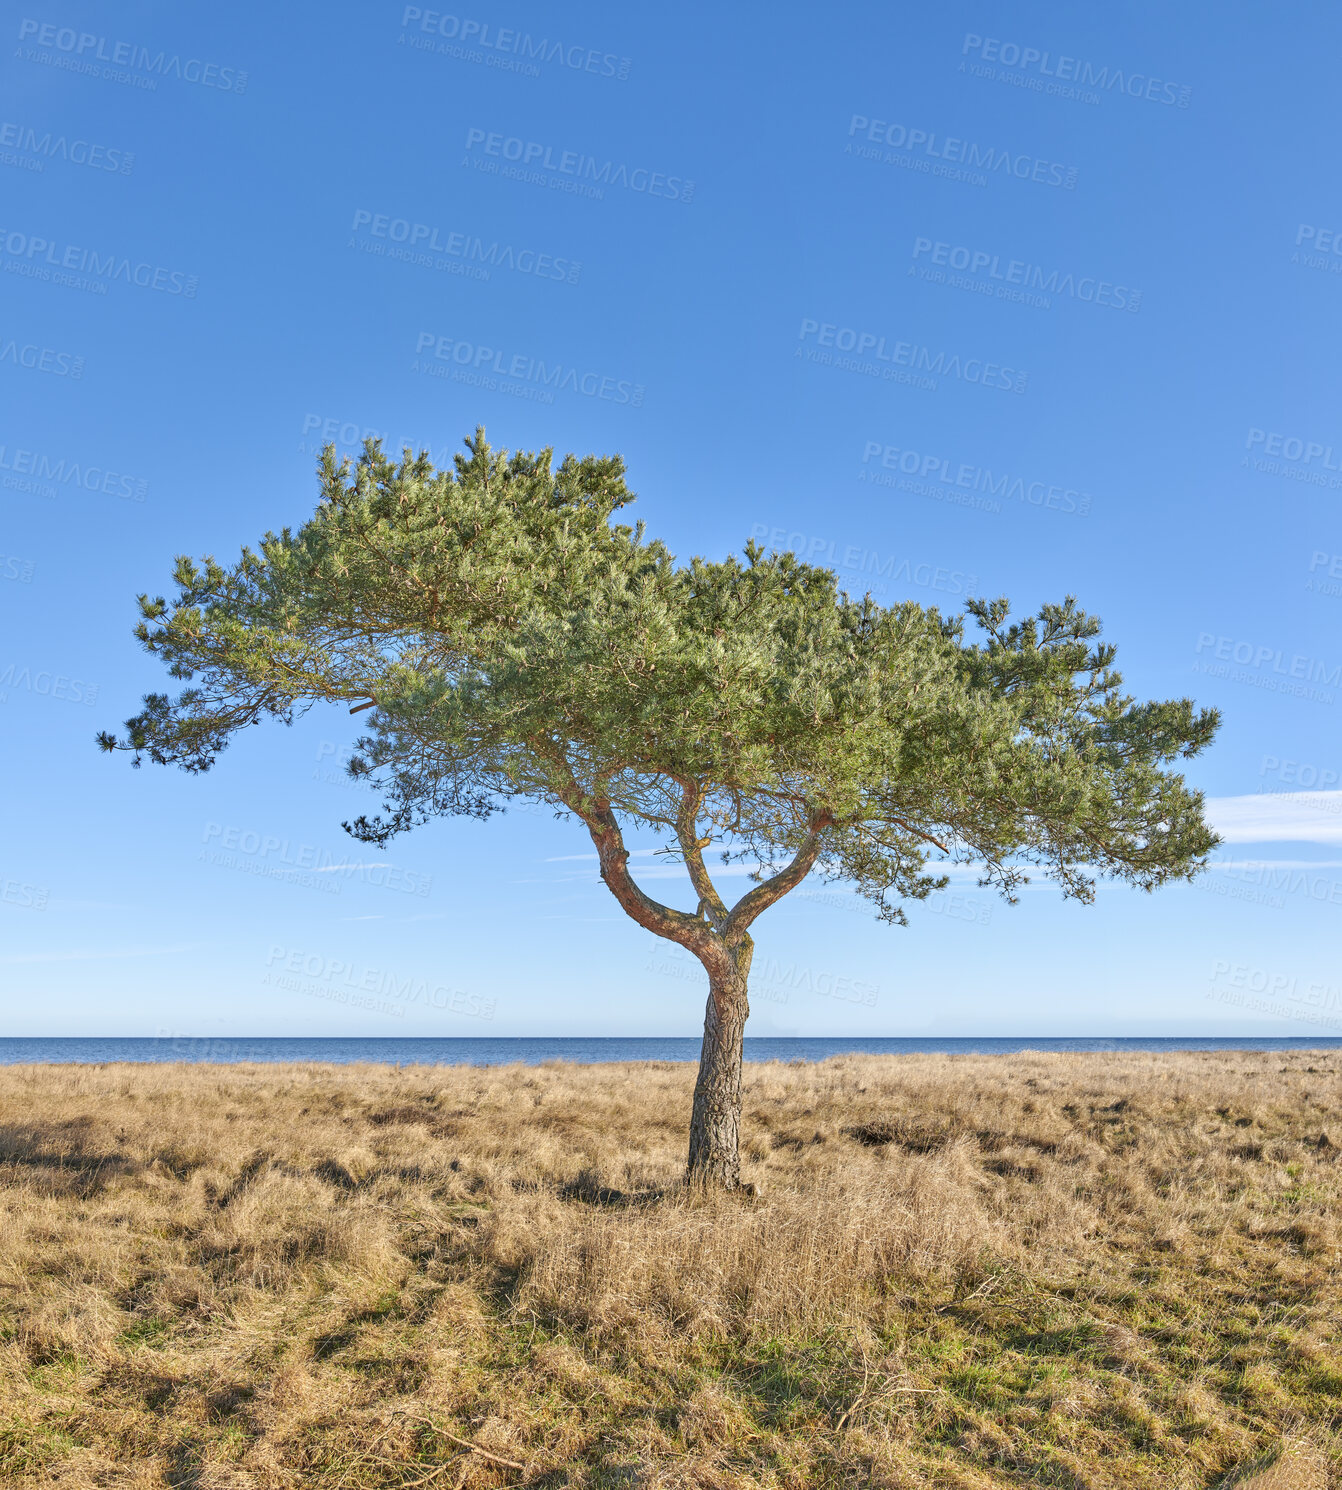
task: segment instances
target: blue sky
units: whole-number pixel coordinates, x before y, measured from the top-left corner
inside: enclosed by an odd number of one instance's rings
[[[0,135],[0,740],[7,788],[0,893],[5,1034],[685,1034],[702,1024],[700,971],[627,921],[599,883],[585,833],[540,811],[429,826],[380,855],[344,837],[339,821],[374,804],[339,771],[358,722],[333,711],[242,737],[202,779],[99,756],[92,741],[165,680],[130,637],[138,591],[164,592],[175,553],[220,555],[311,511],[322,438],[352,449],[367,430],[447,456],[479,422],[497,445],[624,453],[642,518],[680,554],[724,555],[752,536],[833,564],[855,590],[957,608],[967,592],[1009,595],[1022,610],[1070,592],[1103,618],[1132,691],[1220,705],[1224,733],[1191,771],[1229,840],[1201,882],[1148,897],[1109,886],[1085,909],[1041,883],[1008,908],[963,876],[900,931],[879,926],[839,889],[809,885],[758,923],[751,1031],[757,1034],[1342,1034],[1342,745],[1342,421],[1335,399],[1342,218],[1334,187],[1336,12],[972,5],[667,9],[482,0],[459,12],[381,3],[300,8],[56,5],[10,11]],[[536,379],[536,360],[566,370],[558,389]]]

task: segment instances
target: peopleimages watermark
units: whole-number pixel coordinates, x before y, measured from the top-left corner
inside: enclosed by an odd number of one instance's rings
[[[1302,1009],[1299,1004],[1287,1003],[1260,995],[1253,995],[1242,990],[1213,987],[1206,992],[1205,998],[1225,1006],[1266,1014],[1336,1030],[1342,1030],[1342,1020],[1313,1009]]]
[[[608,186],[670,201],[689,203],[693,197],[695,182],[684,177],[608,159],[603,161],[579,151],[472,127],[468,128],[463,163],[481,171],[601,200]]]
[[[632,381],[520,353],[510,355],[489,346],[425,331],[417,335],[416,354],[411,370],[428,376],[442,377],[545,403],[552,403],[556,391],[569,391],[606,402],[637,407],[643,405],[645,386]]]
[[[1204,879],[1203,888],[1235,898],[1252,900],[1279,908],[1285,907],[1285,895],[1298,895],[1321,904],[1342,906],[1342,880],[1321,872],[1321,866],[1301,861],[1247,860],[1210,860],[1208,867],[1216,873],[1227,877],[1233,883],[1226,887],[1217,887],[1214,881]]]
[[[1193,665],[1195,671],[1275,692],[1329,704],[1335,703],[1335,695],[1326,690],[1342,686],[1342,663],[1333,664],[1302,654],[1285,654],[1280,648],[1201,631],[1196,644],[1197,660]]]
[[[316,753],[317,767],[313,770],[311,779],[324,784],[346,786],[350,784],[350,778],[346,769],[338,770],[322,769],[321,764],[326,757],[337,755],[339,748],[335,741],[320,741]]]
[[[44,697],[90,706],[97,702],[99,685],[45,669],[36,669],[10,661],[0,671],[0,702],[9,702],[9,689]]]
[[[1140,309],[1143,292],[1094,276],[1076,274],[1015,259],[1005,259],[997,253],[919,236],[915,237],[909,273],[927,281],[1039,308],[1051,308],[1050,295],[1132,313]]]
[[[493,240],[487,244],[480,236],[371,212],[360,207],[354,214],[350,247],[366,253],[488,281],[493,269],[507,270],[539,279],[578,284],[582,262]]]
[[[220,64],[127,42],[26,17],[19,22],[18,37],[21,42],[32,41],[35,45],[18,48],[17,58],[156,92],[160,78],[171,78],[228,93],[241,94],[246,90],[248,74]]]
[[[795,356],[817,364],[931,390],[938,388],[937,377],[944,377],[987,388],[1022,394],[1027,390],[1029,374],[976,357],[964,357],[901,340],[888,342],[885,335],[805,318],[801,322]]]
[[[879,998],[879,986],[853,977],[794,963],[783,963],[767,956],[761,963],[758,959],[752,963],[752,995],[760,987],[783,991],[785,1003],[788,994],[795,991],[871,1007],[875,1006]]]
[[[1306,591],[1324,594],[1334,598],[1342,596],[1342,554],[1332,554],[1324,551],[1316,550],[1311,555],[1305,587]],[[1322,568],[1326,574],[1317,574]]]
[[[1290,262],[1300,266],[1333,274],[1342,273],[1342,230],[1303,223],[1298,225]]]
[[[311,780],[321,784],[350,788],[353,781],[346,767],[338,770],[323,767],[322,763],[340,753],[342,748],[336,741],[325,740],[318,742],[315,754],[316,765],[311,774]],[[537,801],[515,796],[506,805],[499,808],[500,812],[538,817],[550,814],[551,809]]]
[[[642,970],[664,977],[688,982],[697,987],[706,984],[706,973],[701,964],[680,946],[655,937],[649,946]],[[750,997],[755,1004],[761,1001],[783,1004],[787,1002],[787,992],[763,983],[757,985],[752,981]]]
[[[0,486],[49,499],[56,497],[60,486],[71,486],[97,493],[140,502],[144,501],[148,484],[146,480],[115,471],[101,465],[84,463],[64,457],[54,458],[40,451],[0,444]]]
[[[749,993],[752,1003],[767,1002],[786,1005],[794,991],[872,1007],[879,1001],[879,986],[849,976],[794,963],[785,963],[773,958],[757,959],[752,964]],[[706,974],[700,963],[677,944],[668,944],[659,939],[649,947],[643,970],[697,984],[706,983]]]
[[[40,887],[15,878],[0,877],[0,903],[21,908],[41,911],[47,908],[51,891],[45,887]]]
[[[1342,489],[1342,457],[1336,454],[1332,445],[1298,436],[1251,427],[1246,437],[1245,454],[1241,459],[1240,466],[1260,474],[1273,475],[1327,489]]]
[[[1200,892],[1237,901],[1277,909],[1284,909],[1286,903],[1283,895],[1271,893],[1260,885],[1249,883],[1226,882],[1209,875],[1199,876],[1197,883]]]
[[[430,1008],[488,1020],[493,1018],[497,1007],[495,997],[437,983],[320,954],[272,945],[266,963],[268,971],[261,981],[272,986],[390,1013],[403,1018],[406,1004],[421,1003]],[[385,1005],[387,1000],[395,1001],[392,1007]]]
[[[883,562],[877,550],[854,544],[840,545],[837,540],[814,536],[763,523],[754,523],[749,538],[769,545],[777,551],[790,551],[808,563],[819,562],[888,582],[872,586],[873,592],[880,592],[896,583],[933,589],[952,595],[971,595],[977,587],[977,575],[927,561],[887,554]]]
[[[64,161],[95,170],[124,175],[132,173],[135,157],[133,153],[96,143],[80,137],[70,138],[64,135],[13,122],[0,122],[0,163],[38,172],[44,171],[49,160]]]
[[[530,32],[415,6],[406,6],[402,14],[400,43],[417,50],[429,51],[531,77],[540,76],[541,65],[552,65],[593,76],[628,80],[632,59],[596,48],[533,36]]]
[[[207,822],[203,830],[201,860],[269,878],[276,878],[339,894],[342,883],[352,880],[409,895],[428,897],[433,877],[384,863],[356,863],[322,848],[254,830]]]
[[[1087,60],[1049,52],[1033,46],[967,33],[962,44],[961,58],[974,57],[974,62],[961,61],[960,72],[1007,83],[1070,100],[1097,104],[1103,94],[1115,94],[1185,109],[1191,100],[1191,87],[1170,82],[1141,72],[1096,65]]]
[[[1314,1023],[1334,1025],[1338,1022],[1325,1016],[1321,1011],[1342,1009],[1342,988],[1316,981],[1303,982],[1298,977],[1227,960],[1216,960],[1209,981],[1228,983],[1229,989],[1214,989],[1206,996],[1261,1012],[1274,1013]]]
[[[142,261],[137,261],[116,252],[101,254],[98,250],[61,244],[45,237],[0,227],[0,250],[4,270],[66,286],[105,294],[110,281],[123,280],[128,284],[173,296],[195,298],[199,277]]]
[[[245,1044],[234,1038],[215,1036],[193,1036],[186,1033],[161,1026],[156,1030],[154,1038],[170,1042],[170,1048],[173,1054],[185,1061],[200,1062],[230,1061],[242,1058],[254,1047],[250,1042]]]
[[[434,464],[441,469],[450,466],[455,452],[451,446],[442,443],[435,449],[432,441],[403,438],[392,441],[389,431],[339,417],[309,413],[304,416],[299,447],[299,453],[318,454],[329,444],[354,455],[360,454],[366,441],[371,440],[379,443],[385,454],[395,457],[407,448],[414,452],[427,451]]]
[[[85,356],[29,342],[24,344],[15,338],[9,338],[0,333],[0,364],[9,363],[18,368],[56,376],[80,379],[84,370]]]
[[[1022,180],[1053,188],[1073,190],[1078,182],[1077,167],[1019,152],[999,145],[987,146],[965,139],[858,114],[851,115],[845,154],[983,188],[994,177]]]
[[[1318,788],[1320,793],[1334,791],[1342,781],[1342,771],[1335,767],[1321,767],[1316,764],[1268,754],[1261,757],[1259,774],[1260,778],[1270,775],[1294,795],[1302,787],[1308,790]],[[1311,800],[1312,805],[1336,812],[1342,811],[1342,800],[1336,796],[1325,797],[1317,794]],[[1260,784],[1259,792],[1269,790]]]
[[[930,894],[926,900],[912,903],[911,908],[959,922],[984,926],[990,925],[992,917],[992,905],[980,899],[955,892],[941,891]],[[796,897],[825,907],[847,911],[867,917],[875,915],[872,903],[854,892],[817,888],[794,891]]]
[[[1088,515],[1092,505],[1091,493],[1066,485],[1030,478],[968,462],[957,462],[949,457],[870,440],[865,443],[858,479],[869,484],[890,488],[995,512],[1001,511],[1000,498],[1017,501],[1023,505],[1080,516]]]

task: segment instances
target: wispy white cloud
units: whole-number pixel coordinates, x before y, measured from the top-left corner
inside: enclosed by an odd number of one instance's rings
[[[666,865],[640,866],[637,872],[637,878],[641,880],[689,878],[683,865],[673,864]],[[755,872],[756,867],[746,864],[734,864],[728,865],[710,864],[706,866],[711,879],[748,876]]]
[[[596,853],[583,853],[547,857],[541,862],[550,863],[585,861],[596,862],[599,857]],[[643,848],[630,851],[630,857],[645,857],[654,855],[662,852],[661,850]]]
[[[1268,793],[1207,799],[1206,818],[1226,841],[1232,843],[1281,842],[1309,842],[1325,844],[1342,844],[1342,792]]]

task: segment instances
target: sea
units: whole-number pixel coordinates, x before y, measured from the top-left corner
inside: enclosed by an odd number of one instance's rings
[[[306,1037],[176,1037],[156,1038],[122,1037],[0,1037],[0,1064],[56,1063],[273,1062],[373,1063],[391,1065],[479,1065],[672,1061],[698,1061],[700,1049],[699,1037],[324,1038]],[[845,1054],[890,1054],[1009,1055],[1021,1052],[1143,1052],[1324,1050],[1342,1047],[1339,1037],[1025,1037],[746,1037],[743,1047],[746,1062],[814,1062]]]

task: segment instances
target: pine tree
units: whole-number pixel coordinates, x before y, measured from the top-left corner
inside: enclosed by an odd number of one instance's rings
[[[1091,901],[1097,875],[1145,888],[1194,877],[1217,841],[1202,819],[1202,799],[1169,765],[1209,744],[1219,718],[1185,700],[1139,703],[1125,693],[1098,624],[1069,598],[1013,623],[1006,600],[971,600],[962,619],[908,602],[885,607],[840,592],[833,572],[748,543],[742,557],[679,564],[661,543],[616,519],[631,500],[621,459],[493,451],[479,429],[447,472],[406,450],[398,463],[370,441],[354,468],[323,451],[317,511],[297,532],[270,533],[232,565],[178,558],[174,601],[141,595],[138,639],[188,686],[176,698],[152,693],[121,735],[100,734],[100,746],[192,771],[208,770],[235,731],[271,716],[287,723],[314,703],[342,703],[369,718],[348,770],[382,792],[383,812],[343,826],[373,845],[443,814],[487,816],[519,797],[544,803],[588,829],[609,891],[637,924],[688,949],[704,966],[710,987],[688,1148],[691,1179],[738,1186],[742,1048],[755,920],[812,872],[851,884],[886,922],[905,924],[903,906],[945,886],[938,864],[970,863],[1010,901],[1035,867],[1077,900]],[[630,825],[653,831],[688,876],[698,901],[692,911],[661,904],[635,882],[624,840]],[[756,883],[734,906],[723,900],[708,864],[745,863]]]

